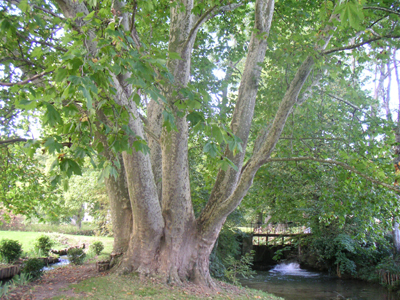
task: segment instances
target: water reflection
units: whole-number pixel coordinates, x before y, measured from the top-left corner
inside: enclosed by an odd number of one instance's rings
[[[243,285],[252,288],[266,291],[275,295],[282,297],[287,300],[300,300],[304,299],[317,300],[345,299],[358,300],[394,300],[398,299],[395,295],[379,285],[353,280],[342,280],[323,273],[311,272],[301,269],[297,263],[292,263],[288,264],[281,264],[276,266],[268,272],[258,272],[254,278],[241,281]]]

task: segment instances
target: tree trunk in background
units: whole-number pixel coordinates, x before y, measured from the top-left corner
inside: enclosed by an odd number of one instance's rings
[[[396,156],[394,162],[395,166],[396,174],[400,173],[400,110],[398,110],[397,121],[397,125],[395,129],[395,143],[396,141],[395,150],[395,154]],[[394,248],[398,255],[400,252],[400,239],[399,218],[397,217],[394,218],[393,234],[393,238]],[[396,57],[397,49],[394,49],[393,54],[393,62],[398,89],[398,94],[399,98],[397,104],[400,109],[400,79],[398,70]],[[388,92],[386,101],[389,103],[390,99],[389,100],[390,95]],[[400,196],[397,196],[398,201]],[[398,185],[398,182],[394,183]],[[390,81],[389,84],[390,87]],[[390,79],[391,81],[391,76]]]
[[[126,182],[125,171],[121,155],[120,160],[121,167],[118,171],[118,178],[111,176],[105,179],[105,185],[110,203],[110,207],[114,241],[113,248],[113,252],[125,252],[128,248],[130,238],[132,230],[132,226],[133,222],[132,217],[132,210]]]
[[[398,254],[400,253],[400,231],[399,226],[400,224],[397,222],[398,218],[395,218],[393,229],[393,237],[394,249],[397,255]]]

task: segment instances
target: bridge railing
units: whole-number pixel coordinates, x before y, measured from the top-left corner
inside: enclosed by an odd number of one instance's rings
[[[246,231],[249,232],[256,234],[279,234],[283,235],[288,234],[295,234],[310,233],[310,229],[305,226],[300,224],[301,223],[293,222],[289,222],[285,223],[251,223],[246,226]]]
[[[274,244],[291,244],[292,238],[298,235],[307,234],[311,233],[309,228],[299,223],[291,222],[285,223],[252,223],[248,224],[245,228],[246,232],[253,234],[253,245],[264,245],[273,243]]]

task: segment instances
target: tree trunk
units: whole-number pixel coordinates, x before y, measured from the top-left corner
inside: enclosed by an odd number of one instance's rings
[[[104,150],[101,154],[112,164],[114,164],[115,159],[121,167],[116,167],[118,176],[115,179],[112,175],[105,179],[105,184],[108,197],[110,204],[111,217],[114,239],[113,252],[125,252],[128,248],[130,238],[132,231],[132,226],[133,222],[132,217],[132,210],[126,179],[124,162],[121,154],[116,156],[109,147],[106,136],[102,131],[100,122],[96,122],[95,139],[103,145]],[[99,119],[103,124],[107,124],[108,121],[102,110],[98,110]]]
[[[399,172],[400,166],[400,114],[400,110],[399,108],[397,116],[397,127],[395,130],[395,138],[396,144],[395,149],[395,153],[397,156],[394,162],[395,166],[396,172]],[[393,234],[393,238],[394,248],[397,254],[399,254],[400,252],[400,232],[398,220],[398,216],[394,218]],[[393,63],[395,72],[395,76],[397,84],[398,90],[398,107],[400,108],[400,79],[397,63],[396,54],[397,54],[397,50],[395,48],[393,55]]]
[[[133,222],[132,217],[132,211],[125,176],[125,169],[123,164],[122,157],[119,158],[121,167],[118,171],[118,178],[111,176],[105,179],[105,185],[110,203],[110,207],[114,241],[113,248],[113,252],[125,252],[128,248],[130,238],[132,230],[132,226]]]
[[[400,231],[399,226],[400,224],[397,222],[398,218],[395,218],[393,229],[393,233],[392,231],[393,237],[393,241],[395,253],[398,254],[400,253]]]

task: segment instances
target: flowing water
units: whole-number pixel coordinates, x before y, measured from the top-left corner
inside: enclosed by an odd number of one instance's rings
[[[370,300],[395,300],[399,299],[394,294],[389,292],[382,286],[355,280],[343,280],[324,273],[306,271],[300,268],[298,263],[289,263],[287,264],[279,264],[269,271],[260,271],[251,279],[241,280],[242,285],[252,288],[262,290],[273,294],[282,297],[287,300],[329,300],[333,299]]]
[[[49,265],[48,266],[43,268],[43,269],[41,270],[46,271],[53,269],[57,267],[66,265],[70,263],[66,255],[59,257],[59,262]]]

